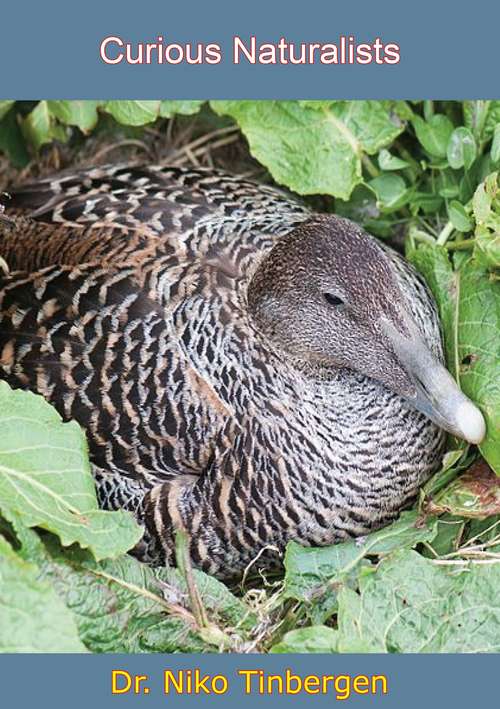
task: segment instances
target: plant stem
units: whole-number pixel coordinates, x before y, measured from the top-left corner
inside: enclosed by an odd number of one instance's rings
[[[371,160],[367,154],[363,154],[362,158],[362,162],[367,171],[372,178],[378,177],[380,173],[379,171]]]
[[[411,229],[411,237],[420,242],[428,243],[435,246],[436,245],[436,241],[432,236],[421,230],[417,228]]]
[[[395,145],[402,159],[409,163],[409,167],[414,170],[419,175],[422,171],[420,164],[401,143],[400,141],[396,140]]]
[[[473,237],[469,239],[465,239],[461,241],[457,241],[446,245],[447,250],[467,250],[473,247],[476,241]]]
[[[453,231],[454,227],[450,220],[444,227],[441,231],[436,241],[436,245],[440,246],[444,246],[447,240]]]
[[[424,117],[427,122],[430,119],[434,113],[434,102],[431,100],[425,100],[424,103]]]

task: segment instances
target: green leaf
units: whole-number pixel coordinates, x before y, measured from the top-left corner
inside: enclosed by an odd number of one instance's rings
[[[468,444],[462,441],[458,441],[459,448],[450,450],[444,454],[441,466],[425,484],[422,488],[421,493],[421,500],[422,502],[438,492],[458,476],[457,475],[467,469],[474,460],[474,453],[470,454]]]
[[[306,108],[311,108],[317,110],[329,109],[335,102],[334,100],[326,100],[308,99],[306,100],[298,100],[297,102],[301,107]]]
[[[424,244],[408,254],[408,258],[417,269],[424,277],[435,298],[443,331],[447,366],[451,373],[456,379],[458,371],[458,354],[456,346],[457,340],[456,325],[458,282],[458,275],[454,273],[446,248]]]
[[[475,544],[484,544],[494,542],[498,543],[493,545],[488,549],[494,553],[500,553],[500,515],[496,515],[485,519],[474,519],[468,520],[467,529],[467,535],[465,540],[469,545],[472,541]]]
[[[476,239],[474,253],[478,261],[488,268],[495,269],[500,269],[500,229],[493,232],[484,225],[480,225],[476,228],[475,235]]]
[[[434,558],[456,552],[462,539],[466,524],[466,520],[460,517],[447,514],[443,514],[438,520],[438,530],[436,536],[432,542],[428,543],[422,553],[425,557]]]
[[[0,653],[65,652],[85,652],[85,646],[81,643],[73,617],[49,583],[39,580],[36,566],[25,561],[16,554],[4,538],[0,535]]]
[[[218,114],[228,114],[235,119],[248,140],[251,153],[267,167],[277,182],[284,184],[300,194],[329,194],[344,199],[348,199],[354,187],[362,181],[361,159],[363,151],[374,153],[392,141],[404,129],[401,121],[393,116],[389,108],[379,102],[363,101],[352,102],[336,101],[313,108],[295,101],[212,101],[211,106]]]
[[[107,101],[104,105],[104,110],[111,114],[118,123],[128,126],[141,126],[155,121],[159,114],[161,101],[148,100],[142,101],[120,100],[113,101]]]
[[[15,102],[14,100],[0,100],[0,120],[7,114]]]
[[[500,602],[498,592],[500,584],[500,565],[438,565],[413,551],[401,551],[382,561],[376,571],[361,574],[359,594],[345,587],[339,594],[338,629],[338,648],[339,652],[427,652],[471,653],[500,651]]]
[[[122,556],[115,560],[95,561],[90,554],[77,548],[62,549],[54,537],[47,537],[42,545],[33,532],[26,530],[22,532],[23,553],[35,559],[40,569],[40,577],[51,583],[74,617],[82,640],[89,650],[96,652],[201,652],[215,649],[204,637],[203,629],[198,627],[190,608],[186,585],[177,570],[165,568],[153,569],[128,555]],[[199,571],[194,571],[194,579],[210,621],[227,629],[237,641],[242,642],[248,629],[256,623],[256,618],[247,606],[233,595],[223,584]]]
[[[12,391],[5,382],[0,382],[0,510],[9,521],[13,515],[19,515],[27,526],[38,526],[58,534],[64,546],[76,542],[91,549],[96,558],[114,557],[133,547],[141,537],[142,531],[130,514],[124,511],[110,512],[99,510],[89,463],[85,436],[77,423],[62,423],[60,416],[43,398],[20,390]]]
[[[420,542],[432,540],[436,532],[436,521],[431,519],[420,521],[416,511],[402,513],[401,517],[391,525],[366,537],[322,548],[303,547],[293,541],[288,543],[285,558],[285,570],[284,597],[309,602],[319,597],[320,593],[341,580],[343,576],[353,570],[368,555],[385,555],[397,549],[408,548]]]
[[[409,254],[409,258],[426,280],[437,302],[443,328],[448,367],[452,373],[459,381],[464,393],[478,405],[486,419],[487,427],[486,438],[479,447],[483,455],[493,469],[500,475],[500,282],[490,279],[488,271],[474,259],[467,258],[455,273],[444,248],[422,245]]]
[[[485,126],[490,107],[491,101],[485,100],[477,100],[473,101],[464,101],[463,106],[465,125],[471,130],[477,142],[481,142],[484,138]]]
[[[430,117],[429,121],[424,121],[420,116],[415,116],[412,120],[418,140],[424,148],[431,156],[441,158],[446,157],[449,140],[454,128],[452,123],[447,116],[440,114],[435,114]]]
[[[448,214],[449,218],[452,223],[454,228],[459,231],[465,233],[471,231],[473,227],[473,223],[471,219],[463,206],[460,202],[453,200],[448,204]]]
[[[479,448],[484,457],[497,474],[500,474],[500,281],[490,280],[488,271],[474,260],[467,260],[459,271],[458,346],[458,358],[461,363],[460,370],[460,382],[464,393],[477,403],[485,417],[487,425],[487,436]]]
[[[474,255],[481,264],[491,269],[500,268],[500,188],[498,182],[498,173],[494,172],[481,183],[476,190],[473,197],[473,211],[477,225],[475,233],[476,241]]]
[[[463,474],[458,477],[430,500],[426,508],[432,513],[440,514],[444,512],[467,518],[484,518],[500,514],[500,480],[482,459],[475,463]]]
[[[15,111],[9,111],[0,122],[0,150],[6,154],[14,166],[20,168],[25,167],[29,161],[29,155],[26,149],[24,138],[19,124],[17,118]]]
[[[403,122],[398,116],[393,102],[387,101],[333,101],[329,109],[354,137],[362,150],[371,155],[376,153],[381,149],[391,144],[394,139],[403,132],[405,126]]]
[[[190,115],[197,113],[204,102],[203,100],[161,100],[159,115],[163,118],[169,118],[177,114]]]
[[[369,185],[373,190],[377,196],[378,205],[385,210],[394,210],[398,209],[405,204],[408,198],[408,192],[404,179],[398,175],[390,174],[383,174],[369,181]]]
[[[24,120],[22,127],[23,133],[27,141],[38,151],[41,146],[54,140],[65,142],[67,138],[67,134],[64,127],[58,124],[54,116],[50,112],[47,101],[40,101],[34,109]]]
[[[464,167],[467,171],[474,161],[477,153],[476,143],[474,137],[469,129],[464,127],[458,127],[453,132],[450,137],[447,148],[447,156],[450,166],[455,170]]]
[[[409,163],[396,156],[392,155],[386,148],[380,151],[378,158],[378,163],[381,170],[388,171],[403,169],[409,166]]]
[[[472,203],[473,207],[473,212],[475,219],[478,224],[487,224],[492,216],[492,196],[486,188],[486,183],[482,182],[477,188],[474,194]]]
[[[494,128],[493,139],[491,149],[491,158],[494,164],[500,162],[500,123],[497,123]]]
[[[64,124],[78,126],[86,135],[96,126],[98,119],[97,107],[103,102],[87,100],[57,100],[53,101],[47,101],[49,112]]]
[[[317,625],[293,630],[286,633],[282,640],[271,648],[270,653],[337,653],[338,634],[336,630],[323,625]]]
[[[411,194],[411,201],[410,205],[412,212],[416,214],[420,209],[426,214],[432,214],[438,211],[441,207],[443,200],[440,195],[417,191],[416,191]]]
[[[454,199],[459,196],[460,190],[460,182],[459,175],[454,171],[450,169],[440,170],[437,180],[439,195],[445,199]]]
[[[500,123],[500,100],[495,100],[493,101],[487,101],[487,109],[483,133],[483,140],[488,140],[492,135],[494,131],[496,124]]]

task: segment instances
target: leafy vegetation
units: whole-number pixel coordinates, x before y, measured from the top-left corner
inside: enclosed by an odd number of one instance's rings
[[[400,248],[423,275],[434,294],[441,317],[448,367],[468,396],[478,404],[487,420],[487,437],[478,450],[451,439],[440,471],[424,486],[418,505],[389,527],[358,540],[316,550],[288,544],[283,577],[249,578],[233,589],[190,567],[185,539],[178,537],[178,569],[150,569],[128,555],[142,532],[127,512],[106,512],[98,510],[83,432],[76,423],[63,424],[55,411],[38,396],[0,386],[0,651],[165,652],[177,651],[360,652],[499,652],[500,648],[500,478],[500,416],[500,102],[244,101],[164,101],[0,101],[0,150],[18,169],[36,167],[55,146],[71,146],[75,154],[99,136],[147,146],[148,135],[170,135],[174,125],[196,126],[182,147],[184,158],[196,164],[206,153],[206,134],[215,135],[212,163],[232,133],[243,151],[250,151],[261,180],[273,181],[303,196],[316,208],[338,212],[362,224],[368,231]],[[232,153],[224,166],[231,169]]]

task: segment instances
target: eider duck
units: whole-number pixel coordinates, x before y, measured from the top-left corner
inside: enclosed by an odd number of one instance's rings
[[[327,545],[367,533],[393,521],[440,464],[446,431],[474,443],[483,439],[486,424],[479,410],[463,395],[444,366],[438,316],[430,293],[412,268],[403,258],[350,221],[330,214],[315,214],[280,191],[214,170],[123,166],[93,168],[42,180],[11,192],[15,228],[0,224],[0,253],[11,269],[0,281],[0,377],[12,386],[42,394],[66,420],[77,420],[86,431],[99,499],[104,509],[128,508],[146,528],[135,554],[151,564],[175,563],[174,532],[180,527],[189,534],[191,559],[196,566],[223,579],[238,575],[257,558],[261,568],[276,565],[289,539],[307,545]]]

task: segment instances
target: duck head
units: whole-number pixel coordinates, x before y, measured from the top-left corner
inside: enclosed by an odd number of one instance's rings
[[[485,435],[485,423],[481,412],[460,390],[452,377],[429,347],[414,318],[391,255],[361,228],[348,220],[329,215],[319,215],[312,218],[278,241],[259,265],[248,287],[248,302],[251,315],[259,331],[277,349],[290,358],[322,367],[347,368],[379,381],[426,415],[440,427],[472,443],[479,443]]]

